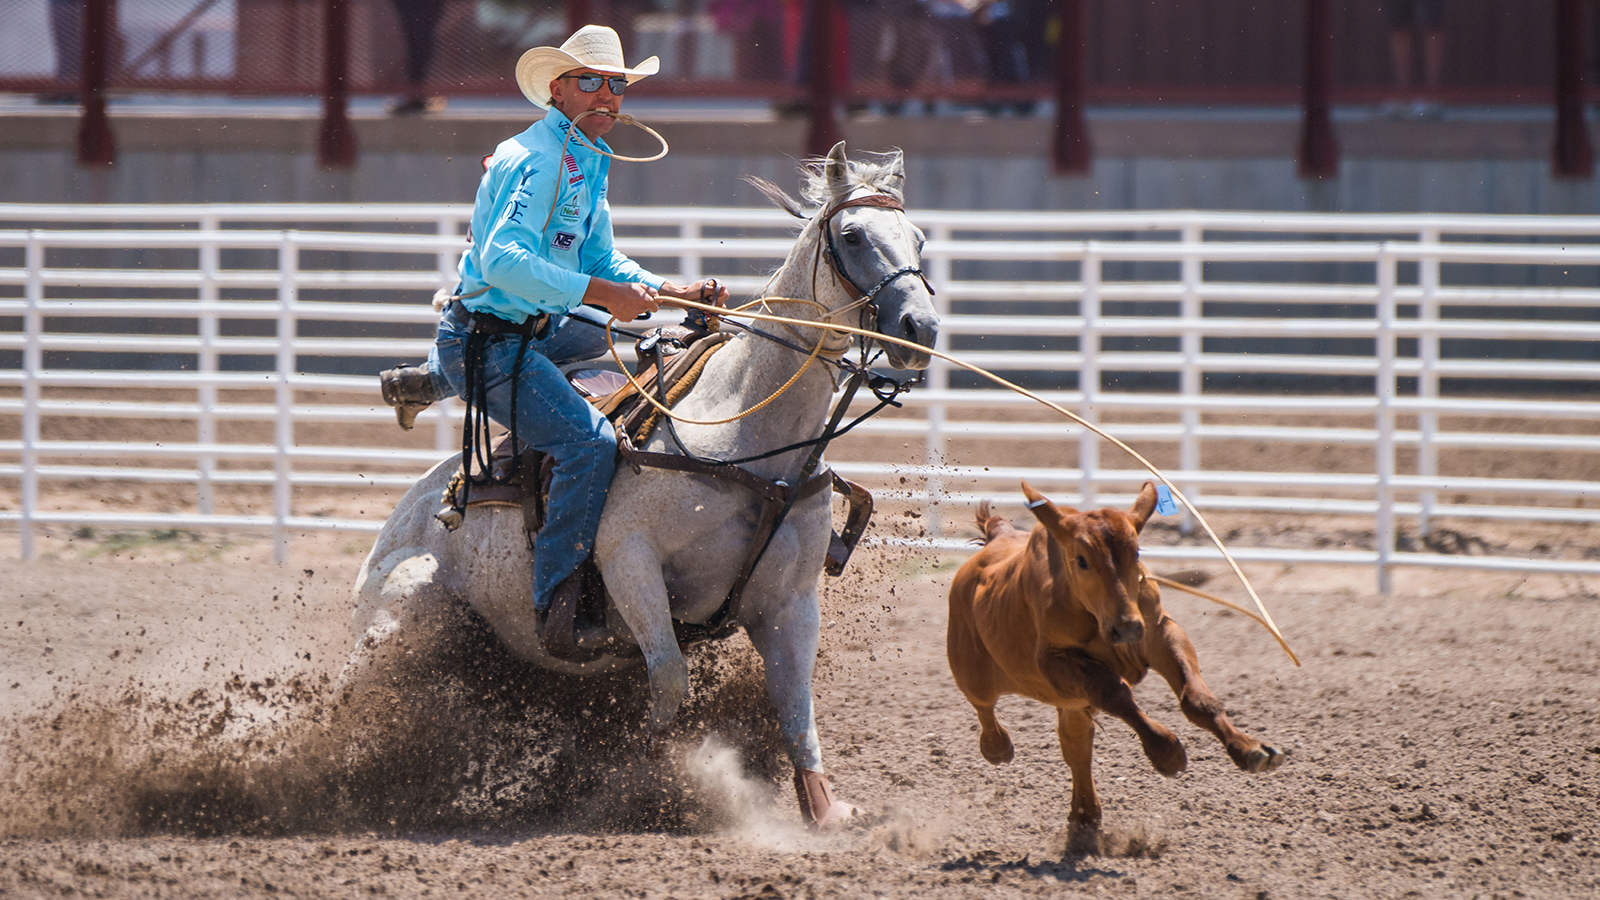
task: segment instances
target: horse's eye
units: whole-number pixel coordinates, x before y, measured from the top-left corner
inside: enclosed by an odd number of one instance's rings
[[[862,241],[859,232],[853,229],[847,229],[841,234],[846,244],[852,246],[859,246]]]
[[[1089,565],[1086,559],[1083,555],[1078,555],[1076,560],[1080,569],[1087,570],[1089,569]]]

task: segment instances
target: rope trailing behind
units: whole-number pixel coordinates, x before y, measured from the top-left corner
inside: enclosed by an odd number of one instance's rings
[[[817,327],[901,346],[937,357],[983,377],[1060,414],[1099,436],[1129,455],[1169,489],[1172,495],[1192,514],[1222,555],[1260,612],[1259,622],[1267,628],[1294,664],[1299,667],[1300,661],[1283,636],[1250,581],[1205,518],[1177,486],[1146,458],[1124,442],[1073,412],[989,371],[944,352],[903,339],[846,325],[826,324],[748,311],[751,304],[732,309],[723,309],[688,300],[668,298],[664,304],[721,316],[735,316],[805,327]],[[761,302],[796,298],[762,298]],[[662,410],[670,416],[670,410]]]

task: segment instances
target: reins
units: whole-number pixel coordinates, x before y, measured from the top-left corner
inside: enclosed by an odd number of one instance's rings
[[[827,328],[855,334],[864,338],[888,342],[937,357],[990,380],[1036,402],[1066,417],[1109,442],[1129,455],[1169,489],[1170,493],[1192,514],[1222,555],[1251,598],[1261,615],[1260,621],[1270,632],[1297,667],[1301,665],[1298,657],[1288,645],[1250,581],[1209,523],[1177,486],[1146,458],[1124,442],[1073,412],[983,368],[966,362],[952,355],[899,338],[850,326],[834,324]],[[744,307],[734,312],[692,301],[673,298],[671,304],[713,315],[727,315],[734,314],[764,321],[783,322],[811,327],[815,323],[747,311]]]
[[[860,207],[882,208],[904,213],[903,205],[889,194],[875,193],[842,201],[820,212],[815,220],[822,237],[812,267],[813,294],[816,295],[815,278],[820,259],[826,258],[839,281],[853,292],[852,302],[832,311],[814,299],[772,296],[761,297],[732,311],[742,313],[757,305],[764,308],[773,303],[803,303],[823,310],[820,322],[807,322],[801,327],[795,320],[782,317],[746,313],[752,318],[777,322],[793,329],[808,327],[820,329],[819,339],[798,371],[764,400],[749,408],[726,418],[715,420],[697,420],[677,415],[654,397],[629,373],[618,353],[609,326],[607,330],[608,349],[619,370],[638,394],[669,420],[697,425],[717,425],[739,420],[764,408],[792,387],[819,357],[837,364],[849,349],[848,341],[835,355],[831,348],[827,355],[821,354],[831,332],[842,332],[828,320],[856,309],[862,310],[862,318],[877,315],[876,296],[897,278],[912,274],[920,278],[931,296],[934,290],[919,266],[904,266],[882,277],[868,290],[863,291],[847,271],[833,238],[832,219],[844,210]],[[722,316],[731,312],[717,307],[698,305],[684,309],[698,310],[704,316]],[[753,334],[797,348],[763,332],[749,330]],[[855,333],[870,334],[863,324]],[[796,336],[804,340],[797,329]]]

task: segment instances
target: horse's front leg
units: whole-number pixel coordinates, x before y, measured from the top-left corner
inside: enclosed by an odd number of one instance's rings
[[[812,680],[817,652],[821,616],[814,588],[784,602],[766,594],[773,602],[762,604],[766,609],[747,615],[745,625],[750,641],[762,658],[769,696],[777,712],[788,755],[795,767],[795,785],[802,816],[807,824],[822,829],[836,826],[856,813],[855,807],[833,797],[831,783],[823,771],[813,703]]]
[[[634,532],[607,546],[603,529],[601,539],[597,544],[597,560],[608,591],[641,650],[647,666],[651,693],[649,729],[659,733],[672,725],[688,690],[688,666],[675,637],[668,595],[659,551],[643,532]]]

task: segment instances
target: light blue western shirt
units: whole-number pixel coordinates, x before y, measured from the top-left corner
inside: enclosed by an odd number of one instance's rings
[[[487,162],[476,196],[471,222],[472,243],[458,265],[463,296],[488,286],[489,291],[462,301],[473,312],[489,312],[517,324],[538,313],[563,314],[579,306],[592,276],[615,282],[639,282],[658,289],[664,281],[615,249],[607,192],[610,159],[591,148],[581,133],[573,135],[561,152],[571,120],[552,107],[543,119],[499,145]],[[595,145],[610,152],[603,140]]]

